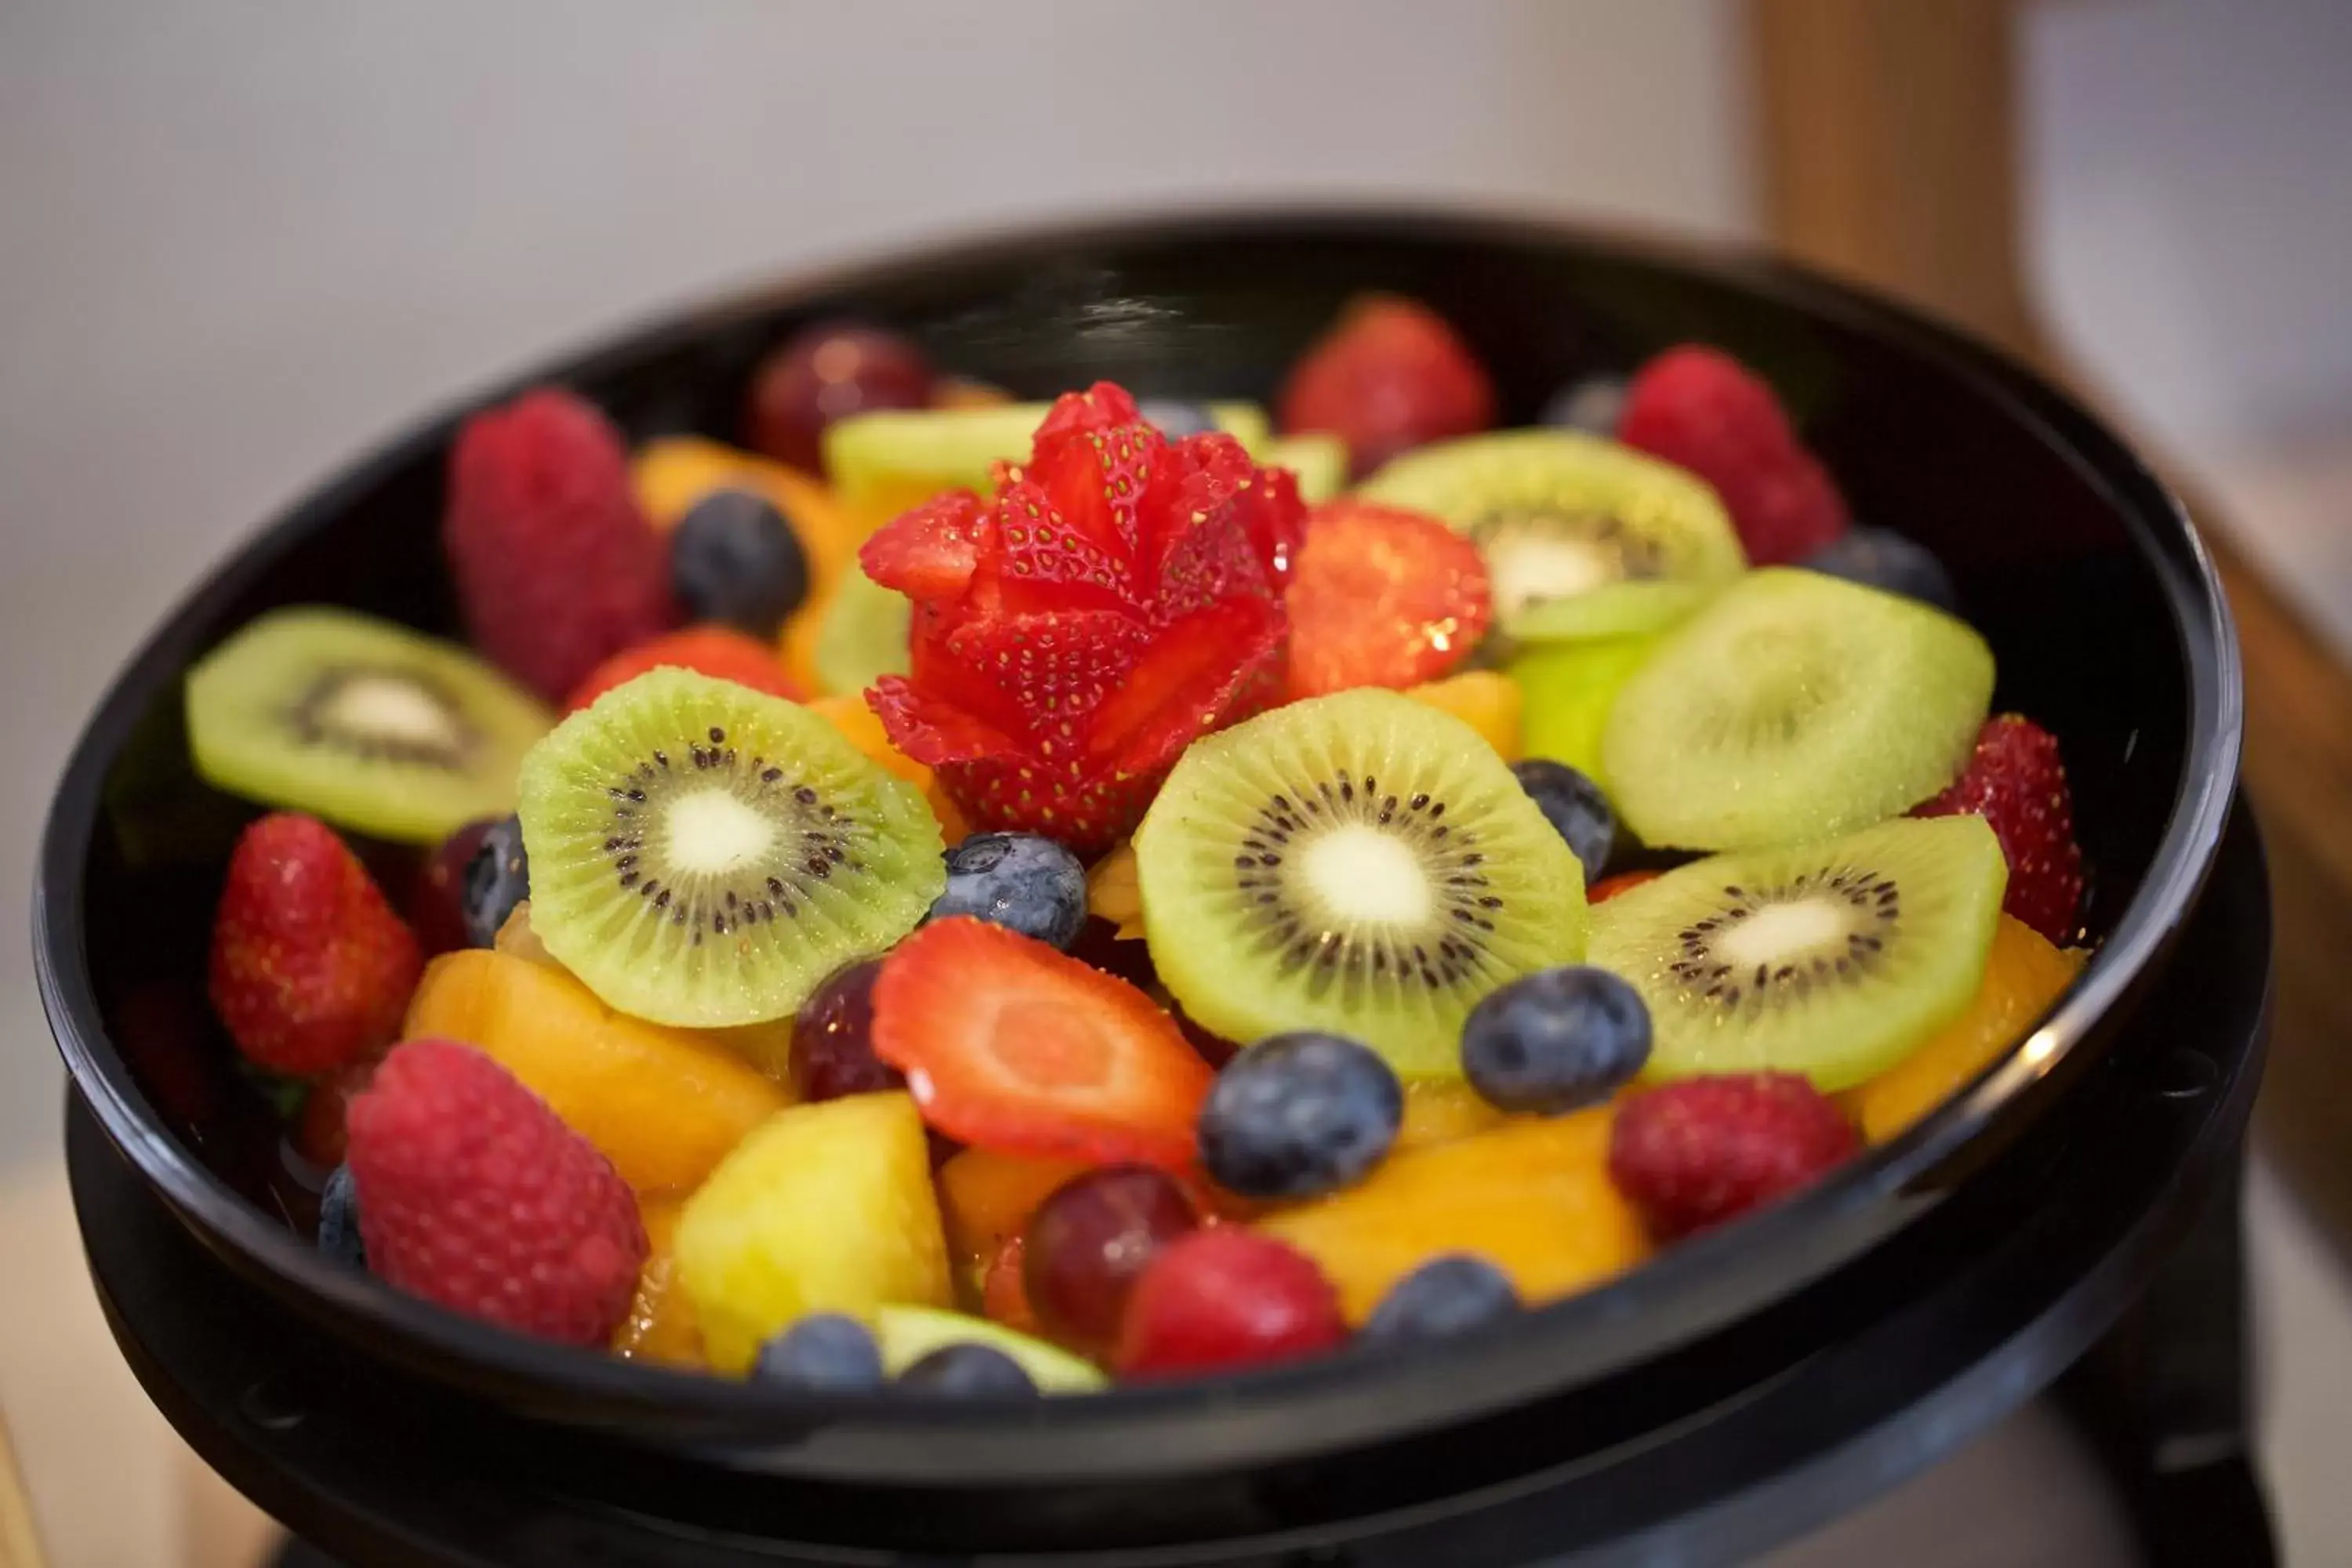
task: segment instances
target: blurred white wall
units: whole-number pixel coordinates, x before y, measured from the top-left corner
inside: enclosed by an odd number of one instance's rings
[[[2031,267],[2054,330],[2125,414],[2211,486],[2238,536],[2293,597],[2352,656],[2352,5],[2343,0],[2044,0],[2027,6],[2022,76]]]

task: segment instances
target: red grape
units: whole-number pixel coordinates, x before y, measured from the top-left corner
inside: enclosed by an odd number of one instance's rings
[[[933,376],[929,362],[912,344],[893,334],[841,321],[826,321],[805,328],[766,356],[753,375],[746,416],[751,445],[765,455],[813,473],[823,473],[821,433],[835,419],[872,410],[923,408],[929,404]]]
[[[790,1051],[790,1074],[793,1088],[803,1101],[822,1101],[864,1093],[904,1089],[904,1076],[875,1057],[871,1042],[874,984],[881,966],[879,960],[867,960],[844,968],[819,984],[795,1016]]]
[[[1089,1172],[1074,1178],[1049,1195],[1032,1216],[1024,1233],[1024,1281],[1030,1309],[1049,1336],[1087,1352],[1105,1350],[1114,1342],[1133,1283],[1165,1246],[1199,1227],[1200,1215],[1183,1188],[1165,1172],[1141,1165],[1119,1165]]]
[[[435,849],[417,872],[410,901],[410,923],[426,958],[469,946],[463,908],[465,871],[486,833],[499,819],[490,818],[469,823],[457,829]]]

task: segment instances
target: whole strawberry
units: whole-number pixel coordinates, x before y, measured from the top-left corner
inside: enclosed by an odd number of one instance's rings
[[[1340,436],[1349,449],[1351,472],[1360,478],[1402,451],[1433,441],[1477,433],[1493,424],[1496,399],[1488,374],[1444,319],[1413,300],[1372,294],[1351,302],[1335,325],[1301,357],[1283,389],[1277,412],[1285,433],[1328,432]]]
[[[541,388],[469,418],[457,434],[450,457],[444,540],[470,640],[491,659],[551,701],[562,701],[601,661],[671,626],[678,618],[669,585],[667,548],[637,508],[621,437],[594,406],[559,388]]]
[[[394,1040],[423,964],[419,945],[356,858],[330,827],[306,815],[273,814],[250,824],[233,850],[213,931],[209,960],[209,993],[216,1013],[243,1056],[269,1070],[298,1076],[319,1075],[364,1058]]]
[[[1281,595],[1305,519],[1290,474],[1257,468],[1234,438],[1211,432],[1169,443],[1115,384],[1061,397],[1038,430],[1030,463],[1002,467],[992,499],[954,491],[905,514],[868,539],[859,559],[871,578],[914,601],[908,675],[886,677],[866,695],[898,752],[931,768],[967,821],[982,830],[1040,833],[1085,856],[1105,849],[1134,826],[1176,758],[1192,740],[1257,711],[1277,692],[1286,622]]]
[[[1846,503],[1825,469],[1802,446],[1772,388],[1730,356],[1710,347],[1685,345],[1661,353],[1643,366],[1629,385],[1617,432],[1619,440],[1697,474],[1717,490],[1754,565],[1800,562],[1845,532],[1849,520]]]
[[[1633,1095],[1619,1105],[1611,1131],[1609,1171],[1621,1194],[1640,1212],[1654,1238],[1668,1240],[1710,1227],[1806,1186],[1857,1151],[1858,1135],[1839,1108],[1800,1075],[1759,1073],[1686,1079]]]
[[[439,1038],[404,1042],[390,1053],[347,1110],[347,1163],[357,1188],[362,1232],[371,1269],[396,1287],[458,1312],[548,1340],[584,1346],[604,1344],[628,1312],[649,1247],[634,1195],[607,1160],[503,1068],[472,1047]]]
[[[2003,910],[2063,947],[2073,936],[2084,886],[2082,852],[2074,837],[2071,797],[2055,736],[2021,715],[2007,714],[1991,717],[1982,728],[1967,767],[1949,789],[1911,812],[1918,817],[1972,813],[1985,817],[2000,840],[2009,869]]]

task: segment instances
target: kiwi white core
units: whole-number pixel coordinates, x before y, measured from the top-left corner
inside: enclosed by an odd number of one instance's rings
[[[667,805],[664,816],[667,857],[677,870],[712,876],[724,876],[761,863],[773,847],[778,831],[774,821],[726,788],[712,788],[681,795]]]
[[[1412,927],[1430,919],[1433,908],[1429,875],[1412,847],[1396,837],[1364,824],[1349,824],[1336,827],[1315,839],[1299,858],[1306,882],[1328,908],[1347,910],[1354,920]]]
[[[1777,965],[1794,956],[1843,945],[1845,937],[1857,927],[1842,901],[1808,897],[1801,900],[1766,905],[1717,936],[1717,949],[1740,968],[1762,964]]]
[[[414,680],[395,674],[362,672],[336,682],[318,716],[325,727],[351,734],[373,737],[423,748],[461,750],[467,738],[445,702]]]
[[[1625,576],[1619,552],[1602,548],[1589,539],[1522,533],[1497,540],[1489,549],[1490,567],[1507,602],[1498,607],[1506,617],[1531,602],[1571,597]]]

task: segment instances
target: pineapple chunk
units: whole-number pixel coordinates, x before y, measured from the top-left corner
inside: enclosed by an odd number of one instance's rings
[[[1267,1217],[1257,1226],[1312,1257],[1338,1289],[1348,1321],[1360,1325],[1392,1286],[1421,1265],[1448,1253],[1473,1253],[1505,1271],[1531,1305],[1564,1297],[1629,1268],[1645,1256],[1646,1242],[1637,1215],[1619,1194],[1605,1168],[1612,1113],[1600,1109],[1555,1119],[1513,1121],[1493,1130],[1395,1153],[1361,1184],[1325,1199]]]
[[[941,1220],[930,1177],[923,1125],[912,1100],[902,1091],[857,1096],[785,1110],[749,1134],[685,1204],[674,1240],[678,1281],[696,1310],[709,1362],[719,1373],[745,1372],[762,1342],[801,1316],[832,1310],[870,1319],[881,1305],[948,1306],[951,1291]]]

